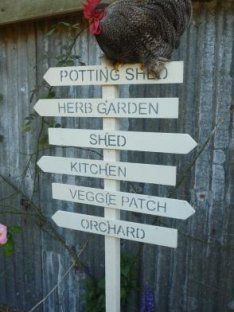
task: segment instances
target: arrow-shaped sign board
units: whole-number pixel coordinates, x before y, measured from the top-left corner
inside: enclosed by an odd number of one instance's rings
[[[124,239],[146,243],[175,248],[177,247],[177,238],[178,234],[176,229],[135,223],[123,221],[107,219],[105,218],[74,213],[63,211],[59,211],[54,214],[53,219],[56,224],[61,227],[80,231],[108,236]]]
[[[73,129],[53,128],[49,128],[49,144],[56,145],[80,147],[93,148],[99,148],[119,150],[125,150],[138,151],[183,154],[189,153],[197,144],[188,134],[164,133],[125,131],[115,131],[93,130]]]
[[[38,162],[38,166],[45,172],[59,174],[65,174],[79,176],[101,178],[114,180],[131,181],[133,182],[150,183],[175,186],[176,182],[176,167],[172,166],[154,165],[142,164],[136,163],[114,162],[110,162],[95,160],[81,159],[60,157],[48,156],[43,156]]]
[[[114,209],[119,209],[134,212],[172,218],[185,220],[195,213],[195,211],[187,201],[174,199],[136,194],[114,191],[105,191],[105,190],[65,184],[53,183],[52,186],[53,199],[62,200],[79,203],[111,208]]]
[[[97,65],[99,66],[83,66],[63,67],[59,67],[49,68],[44,77],[48,84],[52,86],[68,86],[77,85],[81,86],[88,85],[110,85],[133,84],[162,84],[179,83],[183,83],[183,61],[177,62],[170,62],[165,65],[165,69],[162,71],[160,79],[157,79],[151,75],[147,74],[141,67],[141,65],[127,65],[119,66],[118,70],[111,66]]]
[[[118,99],[47,99],[39,100],[34,107],[38,114],[42,116],[72,117],[99,117],[122,118],[178,118],[178,108],[179,98],[144,98],[130,99],[120,98]]]

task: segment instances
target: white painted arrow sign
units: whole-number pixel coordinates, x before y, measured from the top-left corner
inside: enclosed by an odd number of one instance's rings
[[[49,128],[49,144],[55,145],[70,146],[92,148],[99,148],[121,150],[141,151],[150,152],[155,152],[179,154],[187,154],[198,144],[187,134],[165,133],[119,131],[89,130],[54,128]]]
[[[147,243],[169,247],[176,248],[177,246],[177,238],[178,234],[176,229],[135,223],[123,221],[107,219],[105,218],[74,213],[63,211],[59,211],[54,214],[52,218],[57,225],[64,228],[76,230],[80,231],[108,236],[140,242]]]
[[[174,186],[176,183],[176,167],[172,166],[154,165],[141,164],[135,163],[113,162],[108,162],[96,160],[81,159],[60,157],[44,156],[38,161],[38,165],[44,172],[80,176],[110,179],[136,182],[160,184],[165,185],[170,185]]]
[[[152,75],[148,75],[143,69],[142,71],[141,65],[127,65],[119,66],[117,70],[111,66],[97,65],[99,66],[87,66],[59,67],[49,68],[49,69],[44,76],[44,79],[52,86],[68,86],[77,85],[81,86],[86,85],[109,85],[132,84],[158,84],[181,83],[183,82],[183,61],[177,62],[170,62],[166,64],[165,69],[161,74],[161,79],[155,79]]]
[[[167,198],[121,192],[113,191],[105,191],[105,190],[65,184],[53,183],[52,186],[53,199],[64,200],[79,203],[111,208],[116,209],[120,209],[128,211],[172,218],[185,220],[195,213],[195,211],[187,201]]]
[[[178,118],[178,108],[179,98],[143,98],[131,99],[119,98],[117,99],[47,99],[39,100],[34,107],[38,114],[42,116],[74,117],[95,117],[128,118]]]

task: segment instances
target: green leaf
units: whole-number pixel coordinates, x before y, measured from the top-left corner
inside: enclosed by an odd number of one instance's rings
[[[14,245],[12,244],[7,244],[5,245],[4,246],[4,252],[5,256],[9,257],[13,255],[14,251]]]
[[[48,145],[48,135],[44,135],[46,136],[41,137],[39,141],[39,145],[42,147],[44,147]]]
[[[31,122],[32,118],[31,116],[27,116],[26,118],[25,116],[25,120],[29,122]]]
[[[27,126],[23,127],[23,132],[25,132],[26,133],[31,131],[31,127],[30,126]]]
[[[135,256],[126,253],[122,253],[121,258],[121,298],[122,304],[126,304],[130,294],[132,290],[137,289],[136,286],[136,260]],[[86,282],[86,292],[85,292],[86,310],[84,311],[91,312],[105,312],[105,278],[98,279],[100,280],[94,279],[88,279]]]
[[[5,256],[11,256],[14,252],[14,243],[12,234],[8,233],[8,240],[6,244],[2,246],[3,250]]]
[[[72,24],[65,22],[59,22],[58,26],[59,25],[66,26],[67,27],[71,27],[72,25]]]
[[[50,99],[51,99],[55,98],[56,94],[54,90],[49,90],[47,98]]]
[[[51,36],[56,30],[55,26],[54,28],[53,28],[47,33],[44,35],[47,37]]]
[[[3,99],[4,100],[3,94],[0,93],[0,105],[4,104],[3,103]]]
[[[80,25],[81,27],[80,23],[75,23],[77,24],[73,24],[71,27],[74,29],[80,29]]]
[[[9,231],[12,235],[13,234],[21,233],[22,232],[22,228],[19,226],[11,226],[9,227]]]
[[[105,289],[105,280],[103,277],[100,281],[99,279],[98,286],[100,289]]]

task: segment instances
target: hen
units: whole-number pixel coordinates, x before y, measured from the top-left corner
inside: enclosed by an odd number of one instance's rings
[[[84,16],[89,22],[89,27],[91,34],[95,35],[100,47],[108,59],[114,63],[142,63],[149,73],[153,73],[158,77],[165,64],[171,57],[172,51],[179,46],[180,37],[184,32],[190,22],[192,9],[191,0],[117,0],[110,5],[100,3],[102,0],[87,0],[84,6]]]

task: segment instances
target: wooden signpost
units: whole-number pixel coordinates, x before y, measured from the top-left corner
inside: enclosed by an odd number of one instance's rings
[[[105,236],[106,307],[106,312],[120,312],[120,239],[125,239],[175,248],[177,247],[177,230],[169,228],[123,221],[120,220],[120,211],[123,210],[185,220],[193,214],[194,210],[187,201],[175,199],[120,192],[120,181],[132,181],[146,183],[151,183],[174,186],[176,182],[176,167],[164,165],[155,165],[120,162],[120,150],[125,150],[181,154],[188,154],[197,144],[188,134],[139,132],[120,131],[118,118],[178,118],[178,98],[157,98],[123,99],[119,98],[119,84],[158,84],[183,83],[183,62],[171,62],[167,64],[165,69],[158,80],[144,72],[140,65],[129,65],[121,66],[118,70],[110,66],[105,61],[99,66],[90,66],[50,68],[43,78],[52,86],[91,85],[102,85],[102,99],[61,99],[39,100],[35,106],[35,110],[42,116],[75,117],[103,117],[103,130],[90,130],[49,128],[49,143],[53,145],[82,147],[103,149],[103,160],[95,160],[47,156],[43,156],[38,162],[39,167],[44,171],[50,173],[102,178],[104,179],[104,190],[72,185],[52,183],[52,193],[54,199],[104,207],[104,218],[100,217],[60,211],[56,212],[53,219],[57,225],[61,227]]]

